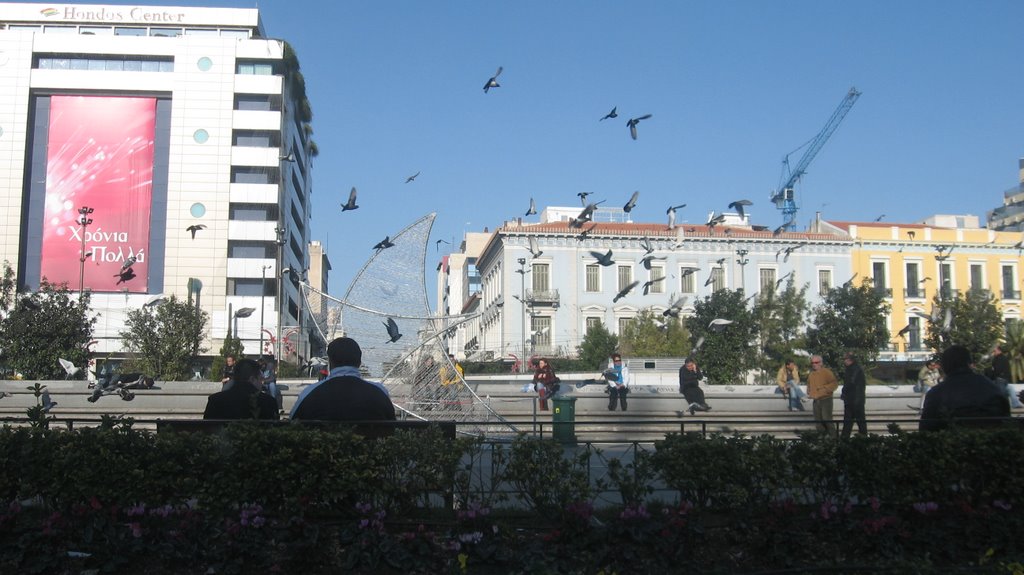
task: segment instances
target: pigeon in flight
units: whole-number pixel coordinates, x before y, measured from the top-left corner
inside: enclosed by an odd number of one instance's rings
[[[681,278],[684,278],[700,270],[700,268],[693,266],[685,266],[680,268]]]
[[[356,187],[352,187],[348,199],[346,203],[341,204],[342,212],[346,211],[358,209],[359,206],[356,204],[357,198],[357,192]]]
[[[798,245],[789,246],[785,248],[779,250],[776,254],[776,261],[778,261],[779,256],[783,254],[783,263],[788,262],[788,259],[792,252],[800,248],[803,244],[796,244]]]
[[[706,224],[709,230],[709,232],[713,231],[714,227],[724,222],[725,220],[725,214],[717,214],[712,213],[708,220]]]
[[[634,191],[630,198],[624,206],[623,210],[628,213],[635,207],[638,199],[639,193],[638,191]]]
[[[204,224],[193,224],[185,229],[191,233],[191,239],[195,239],[197,231],[207,228]]]
[[[525,214],[525,216],[529,216],[534,215],[537,213],[534,199],[531,196],[529,207]]]
[[[497,81],[498,76],[502,73],[503,69],[500,65],[496,72],[485,84],[483,88],[484,92],[488,93],[489,89],[494,88],[500,87],[500,85]]]
[[[290,151],[285,155],[278,156],[280,161],[291,162],[295,162],[296,160],[295,156],[293,151]]]
[[[529,236],[528,239],[529,250],[533,258],[540,257],[543,253],[543,251],[539,249],[537,238],[534,236]]]
[[[773,230],[772,233],[773,236],[777,236],[784,232],[786,230],[787,224],[782,224]]]
[[[907,233],[907,235],[910,240],[914,240],[916,235],[916,232],[912,230],[908,230]]]
[[[120,271],[122,272],[132,267],[137,261],[136,256],[131,256],[125,260],[122,265]]]
[[[143,307],[148,308],[152,308],[157,307],[167,302],[167,298],[163,296],[158,295],[151,298],[143,304]],[[245,310],[249,310],[254,308],[242,308],[237,311],[235,315],[238,317],[248,317],[248,315],[241,315]],[[252,312],[250,310],[249,314],[250,316]]]
[[[602,121],[606,119],[613,119],[618,117],[617,110],[617,106],[616,106],[607,114],[598,121]]]
[[[661,276],[644,282],[643,287],[643,295],[649,295],[651,286],[661,281],[665,281],[665,276]]]
[[[593,214],[599,204],[603,203],[604,199],[600,202],[587,204],[577,217],[570,221],[570,227],[581,227],[584,223],[592,220]]]
[[[586,198],[592,193],[590,192],[578,192],[577,195],[580,199],[581,203],[582,206],[586,206]]]
[[[419,176],[420,172],[419,171],[414,174],[406,178],[405,183],[407,184],[412,182]]]
[[[745,216],[745,206],[753,205],[751,201],[745,199],[741,199],[730,203],[728,207],[736,210],[737,213],[742,220]]]
[[[724,327],[733,323],[733,320],[731,320],[720,318],[716,318],[711,321],[708,326],[708,329],[712,329],[716,331],[721,331]]]
[[[689,297],[684,295],[674,300],[672,304],[663,312],[663,316],[678,317],[682,307],[684,306],[688,298]]]
[[[50,396],[49,391],[45,390],[41,392],[40,401],[43,413],[48,413],[51,409],[57,405],[57,402],[53,401]]]
[[[385,236],[385,238],[372,247],[379,252],[383,250],[394,246],[395,244],[391,241],[389,236]]]
[[[880,222],[885,216],[885,214],[882,214],[880,215],[873,220],[876,222]]]
[[[786,274],[785,274],[776,280],[775,285],[775,289],[778,290],[782,283],[791,276],[793,272],[791,271]]]
[[[596,223],[590,226],[590,227],[586,229],[581,231],[576,237],[577,241],[583,241],[589,237],[590,231],[591,233],[595,227],[596,229],[597,225]]]
[[[638,281],[634,281],[629,284],[620,290],[613,298],[613,303],[618,301],[630,293],[640,282]]]
[[[439,247],[442,242],[449,245],[451,243],[446,240],[442,239],[438,239],[435,243],[435,250],[439,252]]]
[[[128,267],[130,268],[125,269],[114,275],[114,276],[119,278],[115,285],[119,285],[123,283],[127,282],[137,277],[132,267]]]
[[[73,364],[73,362],[62,358],[57,358],[60,364],[67,374],[65,379],[69,379],[75,376],[81,369]]]
[[[635,118],[630,119],[627,121],[627,125],[630,131],[631,138],[636,141],[637,135],[636,125],[642,120],[648,119],[652,117],[652,114],[648,114]]]
[[[613,255],[612,250],[609,249],[605,254],[599,253],[601,252],[591,251],[589,252],[591,256],[598,260],[599,264],[606,267],[614,264]]]
[[[652,265],[651,261],[658,260],[664,260],[668,258],[664,257],[658,257],[649,254],[642,258],[641,262],[643,266],[646,270],[650,270]]]
[[[382,323],[386,327],[389,339],[386,343],[391,343],[395,342],[403,336],[399,331],[398,325],[394,319],[389,317],[386,322]]]
[[[912,327],[912,324],[907,324],[905,327],[900,330],[897,334],[897,336],[902,338],[911,331]]]
[[[675,229],[676,210],[686,207],[686,204],[682,204],[677,206],[671,206],[667,209],[666,213],[668,217],[668,229]]]

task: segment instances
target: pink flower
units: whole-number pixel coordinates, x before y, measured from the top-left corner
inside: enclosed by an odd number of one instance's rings
[[[880,508],[880,501],[876,496],[871,496],[868,500],[870,506],[873,511],[877,512]]]

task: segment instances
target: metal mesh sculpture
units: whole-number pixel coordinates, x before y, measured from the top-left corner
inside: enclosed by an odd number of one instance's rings
[[[320,334],[326,343],[342,335],[355,339],[363,351],[362,368],[370,379],[379,380],[389,391],[396,406],[411,417],[422,419],[479,422],[480,426],[473,431],[482,434],[505,434],[515,430],[479,398],[450,361],[444,345],[445,333],[474,318],[477,314],[438,317],[431,315],[424,282],[424,270],[427,243],[435,217],[433,213],[416,221],[385,242],[389,247],[379,247],[354,278],[343,298],[335,298],[305,283],[301,287],[306,306],[313,318]]]

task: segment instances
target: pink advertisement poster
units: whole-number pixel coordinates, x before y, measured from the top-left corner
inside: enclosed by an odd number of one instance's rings
[[[84,247],[84,288],[96,291],[146,292],[148,279],[147,259],[152,188],[156,102],[154,98],[71,96],[51,96],[47,158],[45,202],[40,275],[52,283],[67,283],[69,289],[79,290],[81,262]],[[84,205],[92,209],[92,223],[83,228],[79,211]]]

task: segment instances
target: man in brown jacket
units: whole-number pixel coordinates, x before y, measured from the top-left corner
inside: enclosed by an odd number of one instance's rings
[[[836,431],[832,422],[833,414],[833,395],[838,386],[838,380],[831,370],[823,366],[821,356],[816,355],[811,358],[811,370],[807,382],[807,395],[813,399],[812,409],[818,430],[832,433]]]

